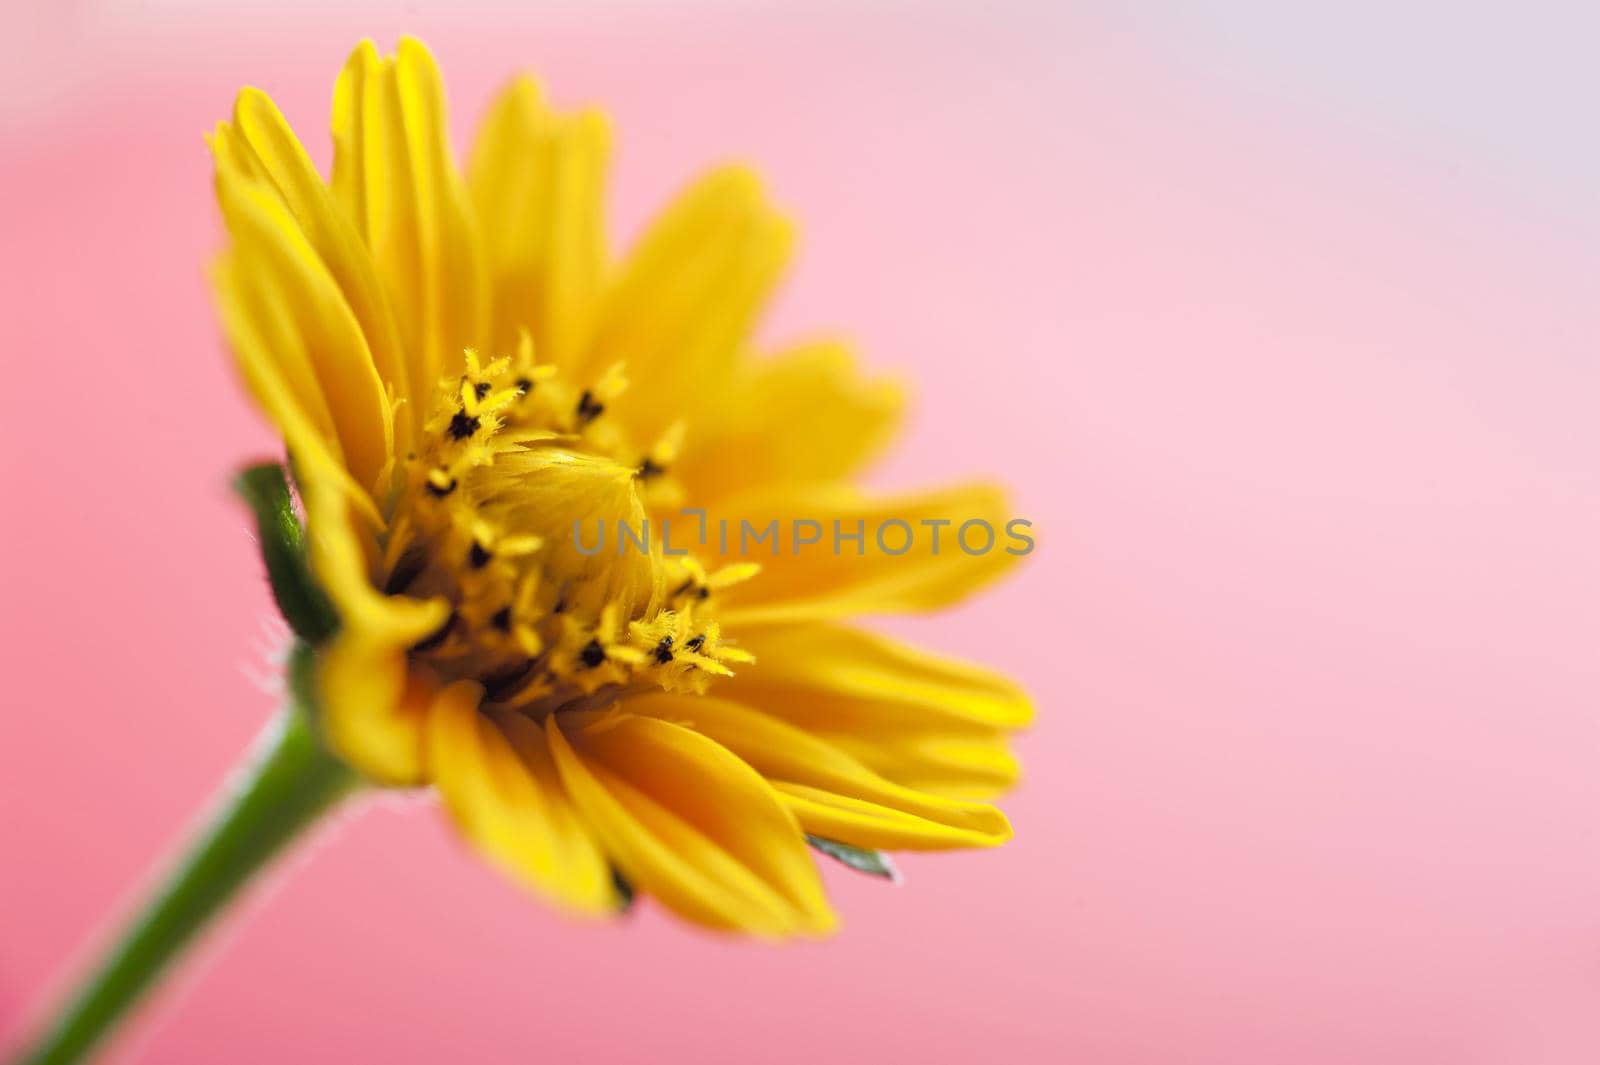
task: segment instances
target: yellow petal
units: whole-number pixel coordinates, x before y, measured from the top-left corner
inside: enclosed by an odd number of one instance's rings
[[[856,614],[922,612],[958,603],[1007,571],[1020,557],[1007,551],[1006,524],[1011,519],[1003,492],[991,485],[973,484],[915,495],[869,499],[839,487],[776,489],[733,497],[715,509],[729,524],[731,552],[740,549],[738,534],[744,522],[757,534],[776,522],[778,541],[750,542],[748,559],[762,564],[761,576],[731,590],[718,615],[731,631],[743,626],[835,618]],[[796,521],[816,522],[804,528],[804,537],[818,541],[794,549]],[[960,529],[970,522],[967,550],[960,545]]]
[[[277,289],[258,273],[243,267],[236,252],[221,255],[210,273],[223,326],[245,384],[270,420],[279,428],[292,453],[321,456],[323,466],[343,470],[343,454],[333,420],[299,333],[291,327],[289,314]]]
[[[333,193],[372,253],[407,356],[408,396],[429,395],[440,376],[458,372],[466,348],[479,346],[487,339],[488,291],[482,250],[464,183],[452,159],[442,83],[432,57],[421,43],[405,37],[392,58],[380,58],[371,42],[363,42],[352,54],[336,85],[333,118],[335,155],[332,179]],[[401,409],[415,426],[428,413],[418,402]]]
[[[570,367],[594,309],[605,260],[602,193],[610,144],[610,128],[603,114],[590,111],[571,116],[558,115],[543,102],[537,85],[529,78],[518,78],[498,96],[482,126],[469,165],[469,187],[483,233],[493,295],[492,348],[498,355],[515,351],[523,329],[534,339],[536,358],[542,363]]]
[[[378,523],[378,509],[367,486],[358,483],[346,466],[333,419],[310,367],[309,354],[280,293],[265,273],[243,267],[236,253],[226,253],[216,262],[212,275],[224,327],[247,386],[280,431],[299,468],[304,492],[308,481],[315,481],[317,498],[342,515],[347,508],[355,511],[372,524]],[[359,546],[363,536],[357,529],[347,529],[339,535],[350,535]]]
[[[272,339],[258,353],[272,362],[308,412],[326,410],[339,451],[356,481],[370,491],[391,462],[393,443],[389,402],[364,336],[340,288],[275,188],[226,164],[217,170],[217,196],[234,245],[226,268],[220,275],[223,302],[231,305],[231,314],[257,318],[256,333]],[[221,164],[239,153],[231,151],[217,156]]]
[[[378,551],[372,533],[372,514],[362,512],[338,475],[320,456],[295,453],[295,473],[305,501],[309,556],[313,572],[335,606],[343,628],[392,647],[408,647],[433,632],[446,621],[451,606],[442,598],[423,600],[385,595],[374,586],[374,560]]]
[[[945,797],[979,800],[992,799],[1014,788],[1022,772],[1005,732],[960,737],[936,733],[905,733],[892,737],[830,736],[832,742],[887,778],[916,790]]]
[[[323,732],[333,750],[368,778],[386,786],[405,787],[421,785],[425,780],[425,735],[427,712],[438,686],[424,671],[408,671],[405,649],[355,630],[347,630],[336,636],[321,654],[317,678]]]
[[[770,782],[784,796],[806,832],[862,847],[901,849],[941,849],[993,846],[1010,838],[1011,830],[1003,815],[992,806],[923,794],[885,779],[840,750],[798,728],[746,706],[718,698],[651,694],[627,700],[627,712],[671,721],[702,734],[731,751]]]
[[[679,915],[707,926],[773,937],[827,932],[834,922],[797,823],[760,775],[709,739],[662,721],[615,713],[601,715],[552,715],[546,726],[555,760],[570,794],[626,878]]]
[[[371,515],[361,513],[340,469],[316,449],[294,453],[295,471],[306,509],[309,562],[340,618],[341,629],[323,652],[317,675],[325,731],[335,751],[376,782],[396,786],[411,786],[422,782],[421,729],[424,709],[435,684],[426,672],[408,669],[407,649],[439,628],[449,615],[450,605],[445,599],[422,600],[384,595],[372,585],[372,559],[378,549],[371,533]]]
[[[913,720],[919,723],[1016,729],[1031,723],[1034,710],[1026,694],[1011,680],[985,667],[949,656],[929,652],[876,633],[844,625],[812,624],[759,628],[741,636],[740,644],[755,653],[760,667],[745,671],[723,683],[738,691],[742,700],[755,693],[779,695],[793,692],[794,712],[809,715],[790,719],[809,724],[831,723],[836,727],[868,732]]]
[[[631,385],[616,408],[640,440],[656,440],[677,418],[688,417],[709,404],[732,369],[790,254],[793,237],[790,225],[765,202],[758,179],[746,169],[730,167],[705,176],[670,205],[636,245],[602,298],[592,341],[587,346],[581,369],[592,377],[618,361],[625,364]]]
[[[1030,700],[1015,683],[983,667],[923,651],[881,636],[844,626],[815,624],[765,627],[741,633],[741,645],[755,655],[758,664],[718,683],[717,693],[758,708],[828,742],[885,777],[902,785],[942,795],[981,797],[996,795],[1015,783],[1019,767],[1009,749],[1009,732],[1028,724],[1033,713]]]
[[[341,470],[322,452],[314,448],[294,452],[296,476],[304,501],[311,568],[340,616],[341,629],[324,651],[316,673],[325,732],[335,751],[374,781],[393,786],[413,786],[422,780],[421,738],[422,714],[432,681],[426,674],[408,669],[406,653],[410,647],[438,629],[450,614],[445,599],[423,600],[381,594],[372,584],[372,559],[377,550],[369,514],[361,513]]]
[[[551,759],[544,732],[520,716],[497,724],[478,711],[483,689],[471,681],[459,681],[441,692],[428,714],[428,747],[430,771],[447,809],[465,837],[497,865],[526,886],[579,914],[602,915],[616,911],[618,901],[609,866],[571,805]]]
[[[396,400],[407,401],[409,384],[393,318],[382,291],[373,262],[349,218],[340,211],[332,195],[278,108],[264,92],[246,87],[236,99],[233,127],[247,152],[238,152],[275,188],[340,289],[361,330],[381,380],[394,388]],[[396,446],[402,454],[410,445],[409,432],[401,431]]]
[[[917,817],[884,804],[856,798],[836,791],[778,780],[773,785],[810,834],[867,848],[913,850],[943,850],[964,847],[990,847],[1011,839],[1011,827],[999,811],[988,807],[993,819],[981,830],[961,830],[942,825],[931,819]]]
[[[862,380],[850,349],[838,342],[814,342],[742,368],[728,391],[738,401],[721,403],[696,418],[683,453],[671,468],[696,504],[711,503],[739,491],[784,482],[800,483],[841,479],[855,473],[891,437],[905,403],[901,389],[891,382]]]

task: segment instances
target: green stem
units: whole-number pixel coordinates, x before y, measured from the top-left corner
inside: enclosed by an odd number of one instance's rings
[[[225,784],[213,814],[95,969],[91,970],[48,1027],[13,1059],[13,1065],[67,1065],[85,1060],[216,914],[279,853],[312,825],[355,786],[355,774],[325,750],[302,710],[290,705],[267,725],[237,777]]]

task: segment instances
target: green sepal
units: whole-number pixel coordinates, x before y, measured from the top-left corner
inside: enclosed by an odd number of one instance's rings
[[[887,856],[880,851],[856,847],[836,841],[807,834],[806,841],[814,849],[859,872],[897,882],[900,878],[898,871]]]
[[[312,574],[307,557],[305,535],[295,508],[283,466],[275,461],[251,466],[241,471],[233,482],[233,490],[250,508],[255,519],[260,550],[274,598],[282,616],[296,635],[312,645],[320,644],[337,631],[338,621],[335,611]]]
[[[320,717],[320,704],[315,685],[316,651],[304,641],[296,640],[290,648],[285,667],[287,689],[294,707],[310,722],[317,723]]]

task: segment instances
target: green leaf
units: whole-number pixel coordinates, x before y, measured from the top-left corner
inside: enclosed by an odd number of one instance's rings
[[[811,847],[853,869],[860,872],[897,882],[900,878],[898,871],[887,856],[879,851],[861,848],[815,836],[807,835],[806,840]]]
[[[296,512],[282,465],[273,461],[245,468],[233,481],[234,492],[250,507],[256,522],[258,541],[272,591],[279,610],[296,635],[313,645],[320,644],[338,629],[337,615],[311,573],[306,553],[305,536]]]

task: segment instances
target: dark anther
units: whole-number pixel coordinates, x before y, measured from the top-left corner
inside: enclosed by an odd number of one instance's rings
[[[487,382],[478,382],[474,387],[474,391],[477,399],[481,400],[486,397],[492,386]]]
[[[457,412],[451,419],[447,431],[452,438],[458,441],[467,439],[477,432],[481,425],[480,419],[476,416],[470,416],[463,412]]]
[[[654,656],[656,661],[662,665],[672,661],[674,638],[669,634],[662,638],[654,650]]]
[[[412,646],[411,651],[420,653],[428,651],[442,644],[457,622],[457,614],[453,611],[442,625],[431,634]]]
[[[566,609],[566,601],[564,596],[557,600],[551,609],[551,614],[562,614]]]
[[[597,640],[592,639],[579,653],[579,659],[586,668],[596,668],[606,660],[605,650]]]
[[[516,387],[520,395],[526,395],[534,388],[534,383],[530,378],[522,377],[515,382]]]
[[[507,633],[510,631],[511,619],[511,608],[508,606],[502,608],[490,617],[490,624],[496,629],[503,633]]]
[[[600,415],[604,409],[604,405],[594,399],[591,391],[586,389],[581,395],[576,410],[577,417],[580,424],[586,424]]]
[[[705,643],[706,637],[703,633],[693,637],[684,644],[685,648],[692,652],[699,652]]]
[[[694,578],[689,578],[672,593],[673,598],[692,593],[700,600],[708,599],[711,593],[709,586],[697,586]]]
[[[427,559],[426,552],[413,548],[402,553],[388,577],[383,587],[383,594],[388,595],[396,595],[405,591],[426,566]]]
[[[646,456],[640,464],[637,470],[637,475],[642,479],[648,480],[665,472],[665,468],[655,463],[651,457]]]
[[[493,554],[474,540],[469,551],[468,558],[470,565],[475,569],[482,569],[490,560]]]
[[[431,479],[427,480],[425,485],[428,492],[436,497],[441,498],[447,496],[456,489],[458,483],[456,479],[452,478],[447,485],[441,488],[434,483]]]
[[[490,701],[502,699],[514,693],[517,688],[534,670],[535,660],[531,658],[519,664],[490,675],[484,679],[485,698]]]

